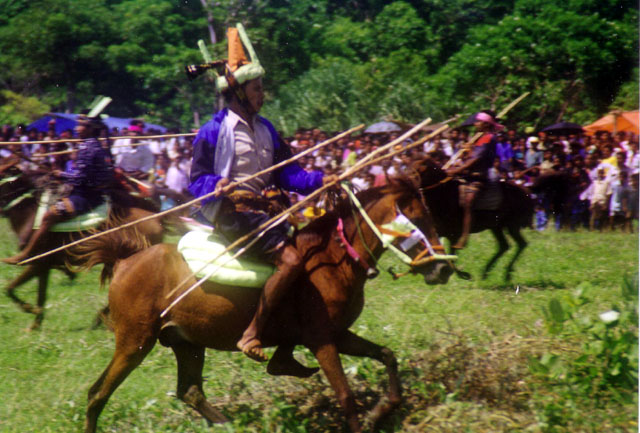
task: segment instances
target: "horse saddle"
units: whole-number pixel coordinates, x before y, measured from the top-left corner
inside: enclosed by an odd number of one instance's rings
[[[74,217],[68,220],[62,221],[53,225],[49,230],[51,232],[77,232],[89,230],[97,227],[107,220],[109,212],[109,201],[105,200],[102,204],[94,208],[88,212]],[[33,229],[38,229],[49,206],[50,196],[49,191],[45,191],[40,201],[34,222]]]
[[[268,279],[275,271],[275,265],[244,258],[239,259],[233,258],[233,252],[227,252],[218,257],[227,247],[226,240],[210,228],[199,228],[189,232],[182,237],[178,244],[178,250],[182,255],[191,270],[199,278],[207,277],[208,280],[222,285],[226,285],[253,288],[262,288]]]

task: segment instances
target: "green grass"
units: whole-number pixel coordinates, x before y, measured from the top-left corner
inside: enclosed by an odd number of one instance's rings
[[[591,283],[590,302],[580,312],[593,318],[620,301],[619,288],[625,274],[638,274],[638,236],[619,233],[564,233],[526,231],[529,246],[516,265],[512,284],[505,284],[501,277],[512,250],[502,259],[486,281],[479,281],[480,271],[496,247],[489,233],[472,236],[469,247],[461,253],[459,265],[475,277],[471,282],[453,277],[446,286],[426,286],[420,277],[408,276],[394,282],[386,272],[367,284],[367,307],[352,329],[360,335],[391,348],[398,356],[406,396],[402,407],[382,425],[383,432],[476,432],[483,431],[516,432],[637,431],[637,399],[631,402],[605,398],[600,405],[583,397],[576,399],[572,418],[550,425],[547,401],[555,392],[526,372],[527,357],[563,344],[546,333],[542,310],[551,298],[564,295],[585,281]],[[106,290],[98,289],[98,270],[80,274],[72,284],[60,271],[52,274],[44,326],[39,332],[25,332],[33,317],[18,310],[5,296],[0,300],[0,432],[69,432],[82,430],[88,388],[108,364],[113,350],[113,335],[103,329],[89,330],[96,313],[106,302]],[[171,350],[158,345],[112,396],[99,420],[99,432],[301,432],[340,431],[345,428],[331,391],[321,373],[307,380],[268,377],[263,367],[238,354],[208,351],[205,367],[207,397],[233,419],[229,424],[211,427],[174,396],[176,380],[175,364]],[[372,407],[387,381],[383,368],[374,361],[343,357],[343,362],[360,404],[365,408]],[[472,389],[452,393],[436,378],[445,360],[456,371],[467,368],[467,378],[476,381]],[[492,381],[514,379],[518,388],[496,402],[487,397]],[[13,254],[16,244],[5,223],[0,223],[0,256]],[[0,280],[5,284],[20,271],[4,264],[0,267]],[[19,295],[34,303],[36,287],[33,281],[19,290]],[[308,365],[317,365],[307,351],[300,348],[296,355]],[[559,352],[568,357],[577,346],[569,340]],[[384,256],[381,265],[385,269],[395,262],[392,256]]]

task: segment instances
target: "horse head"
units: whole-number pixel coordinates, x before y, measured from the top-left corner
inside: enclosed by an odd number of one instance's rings
[[[391,243],[390,248],[409,269],[408,273],[421,274],[427,284],[445,284],[453,271],[449,257],[444,255],[444,248],[440,243],[431,213],[415,180],[408,177],[391,178],[389,184],[383,187],[372,189],[361,194],[363,200],[367,201],[366,210],[372,221],[378,228],[383,237],[382,243]],[[377,200],[370,200],[369,195],[377,196]]]
[[[429,157],[424,158],[413,162],[412,167],[413,170],[416,174],[421,188],[433,186],[441,182],[447,178],[447,174],[435,160]]]

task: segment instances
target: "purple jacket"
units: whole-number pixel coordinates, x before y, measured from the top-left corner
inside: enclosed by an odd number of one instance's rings
[[[222,176],[214,171],[214,162],[218,139],[221,126],[228,113],[228,109],[226,108],[214,114],[211,120],[201,127],[194,140],[194,151],[191,170],[189,190],[194,197],[200,197],[213,191],[217,183]],[[297,192],[303,195],[307,195],[322,186],[323,173],[319,171],[307,172],[294,161],[276,170],[273,177],[275,186],[285,190]],[[274,165],[286,160],[292,156],[291,150],[281,140],[272,124],[262,116],[258,119],[267,127],[271,135],[274,148]],[[201,202],[204,204],[218,199],[211,197]]]

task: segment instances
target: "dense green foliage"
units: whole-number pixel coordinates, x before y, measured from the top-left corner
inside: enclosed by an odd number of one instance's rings
[[[331,130],[388,117],[414,122],[429,116],[437,119],[482,108],[500,108],[525,91],[533,93],[511,116],[510,121],[542,126],[560,119],[581,122],[592,121],[612,107],[636,108],[638,104],[638,10],[636,2],[625,0],[573,0],[562,2],[555,0],[465,0],[349,1],[323,0],[189,0],[181,2],[161,0],[4,0],[0,9],[0,81],[2,87],[26,97],[33,95],[56,110],[78,111],[100,93],[115,99],[108,111],[113,115],[141,115],[169,126],[191,127],[196,119],[213,111],[214,99],[209,82],[188,83],[182,70],[185,64],[201,61],[195,42],[204,38],[219,58],[226,54],[225,27],[243,21],[266,69],[266,87],[269,91],[265,114],[288,134],[298,127],[318,126]],[[13,120],[1,113],[0,122]]]

